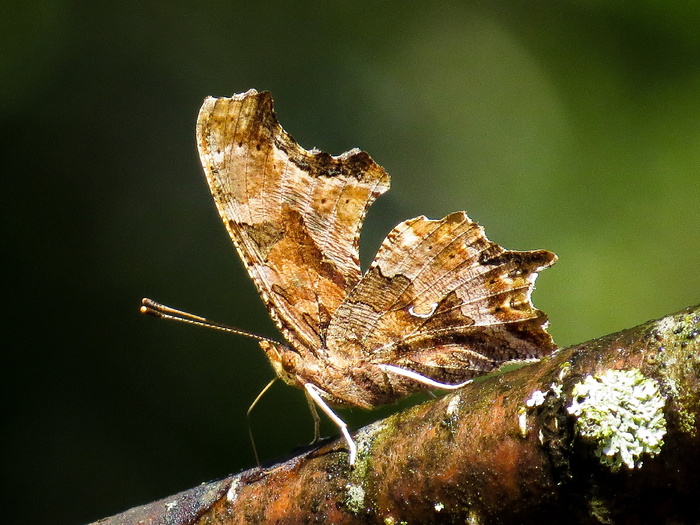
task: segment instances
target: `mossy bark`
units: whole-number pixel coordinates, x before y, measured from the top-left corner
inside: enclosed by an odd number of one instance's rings
[[[696,499],[700,487],[700,306],[643,325],[562,350],[539,362],[508,373],[491,376],[444,397],[421,404],[359,430],[354,435],[359,451],[355,468],[348,467],[345,443],[339,439],[274,466],[254,469],[97,522],[104,525],[129,523],[208,524],[269,523],[397,524],[402,523],[699,523],[700,506],[685,504]],[[588,376],[598,377],[612,370],[635,370],[653,383],[665,401],[663,410],[664,430],[662,446],[654,457],[641,455],[638,467],[613,469],[596,454],[596,444],[577,433],[576,418],[567,409],[572,403],[572,390]]]

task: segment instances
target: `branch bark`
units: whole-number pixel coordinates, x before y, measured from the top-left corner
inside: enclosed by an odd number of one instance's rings
[[[345,443],[339,439],[272,467],[256,468],[96,522],[102,525],[134,523],[167,524],[310,523],[356,524],[375,523],[581,523],[700,523],[700,505],[685,505],[700,493],[700,306],[611,335],[559,351],[537,363],[472,384],[452,394],[421,404],[361,429],[354,434],[359,451],[356,467],[348,467]]]

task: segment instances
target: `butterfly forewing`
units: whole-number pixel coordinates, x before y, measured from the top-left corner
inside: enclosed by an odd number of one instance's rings
[[[320,151],[305,151],[281,128],[274,115],[271,95],[252,91],[229,98],[207,98],[200,111],[197,126],[200,157],[218,210],[241,257],[273,317],[289,342],[302,356],[323,347],[326,328],[338,306],[360,278],[358,247],[359,231],[367,209],[376,197],[389,188],[389,176],[367,154],[354,150],[336,158]]]

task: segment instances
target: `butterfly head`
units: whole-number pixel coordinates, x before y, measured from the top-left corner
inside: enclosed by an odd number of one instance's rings
[[[291,386],[301,387],[302,386],[297,376],[297,372],[301,364],[301,357],[285,345],[267,340],[262,340],[258,342],[270,361],[278,377]]]

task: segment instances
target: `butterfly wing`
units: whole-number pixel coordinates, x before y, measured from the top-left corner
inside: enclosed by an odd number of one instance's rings
[[[361,355],[369,362],[391,364],[413,370],[440,382],[457,382],[490,370],[504,362],[540,357],[556,347],[546,330],[546,315],[531,305],[530,296],[538,271],[553,264],[557,257],[549,251],[508,251],[487,239],[482,228],[470,220],[464,212],[457,212],[437,221],[420,217],[400,223],[386,238],[369,270],[340,306],[328,330],[328,347],[349,359]]]
[[[274,114],[270,93],[252,91],[229,98],[207,98],[200,111],[197,124],[197,139],[201,161],[218,210],[235,246],[277,325],[294,348],[303,354],[321,347],[332,314],[361,277],[358,253],[359,230],[367,209],[374,199],[389,188],[389,176],[366,154],[355,149],[337,157],[322,152],[304,150],[280,126]]]

